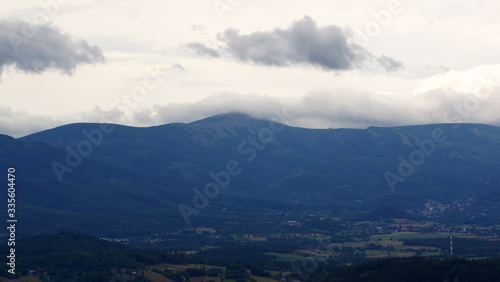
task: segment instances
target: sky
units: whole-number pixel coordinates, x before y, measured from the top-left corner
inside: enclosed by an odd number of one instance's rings
[[[391,126],[464,122],[500,125],[500,2],[491,0],[421,0],[339,0],[335,1],[317,0],[302,1],[292,0],[98,0],[25,0],[4,2],[0,8],[0,133],[18,137],[69,123],[82,122],[101,122],[140,126],[151,126],[175,122],[190,122],[218,114],[241,112],[258,118],[273,119],[289,125],[312,128],[366,128],[370,126]]]

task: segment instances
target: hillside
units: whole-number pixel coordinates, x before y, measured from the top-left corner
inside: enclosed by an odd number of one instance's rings
[[[99,236],[133,234],[144,236],[154,231],[172,232],[186,226],[206,226],[229,232],[258,230],[279,231],[274,221],[317,213],[331,216],[379,218],[373,212],[389,205],[411,218],[429,218],[450,224],[473,222],[477,224],[494,224],[500,212],[498,186],[500,182],[500,127],[475,124],[441,124],[391,128],[371,127],[367,129],[308,129],[291,127],[239,114],[227,114],[185,124],[179,123],[143,128],[114,125],[88,124],[71,124],[37,133],[18,139],[3,136],[0,141],[0,155],[4,165],[18,167],[20,216],[24,216],[26,235],[60,230],[83,231]],[[246,222],[235,227],[230,222]],[[266,225],[259,218],[270,219]]]
[[[228,162],[236,160],[241,168],[241,173],[230,179],[229,189],[222,190],[221,194],[251,198],[293,201],[299,200],[316,205],[334,205],[344,208],[365,210],[389,202],[401,208],[416,205],[421,206],[427,200],[452,202],[458,199],[488,195],[498,197],[497,187],[500,182],[500,128],[491,126],[475,124],[443,124],[389,128],[371,127],[365,130],[347,129],[309,129],[289,127],[239,114],[226,114],[186,124],[171,124],[146,128],[118,126],[111,134],[105,134],[102,141],[87,158],[118,168],[143,175],[166,184],[191,190],[193,186],[201,188],[211,181],[210,172],[224,171]],[[45,131],[21,138],[22,141],[41,141],[58,148],[73,147],[86,138],[81,132],[98,128],[98,124],[73,124]],[[397,171],[401,167],[403,174]]]
[[[19,234],[25,236],[64,229],[87,233],[111,236],[149,232],[155,229],[156,222],[161,221],[178,227],[182,220],[177,216],[172,216],[176,210],[175,202],[180,201],[183,197],[183,190],[173,187],[168,187],[141,175],[114,168],[91,160],[85,160],[70,173],[66,173],[64,182],[59,182],[51,165],[54,160],[65,159],[67,153],[41,142],[26,143],[4,135],[0,137],[0,158],[2,162],[1,176],[3,185],[7,186],[7,168],[12,167],[16,169],[16,191],[17,215],[19,222]]]

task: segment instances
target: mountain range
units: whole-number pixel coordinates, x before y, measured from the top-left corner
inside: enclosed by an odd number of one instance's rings
[[[499,201],[500,197],[500,127],[479,124],[440,124],[394,127],[370,127],[366,129],[313,129],[299,128],[235,113],[215,116],[190,123],[178,123],[142,128],[118,125],[83,123],[65,125],[16,139],[0,134],[1,177],[5,182],[8,167],[16,167],[18,210],[19,218],[26,235],[63,229],[102,236],[135,235],[172,230],[188,226],[203,226],[254,217],[253,211],[266,211],[269,216],[277,212],[309,212],[343,216],[361,216],[389,205],[411,217],[434,216],[448,220],[486,222],[494,221],[500,213]]]

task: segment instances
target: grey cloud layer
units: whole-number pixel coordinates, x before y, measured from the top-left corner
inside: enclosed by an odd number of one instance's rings
[[[440,123],[480,123],[500,125],[500,119],[498,115],[500,111],[500,84],[489,91],[481,90],[474,93],[460,92],[448,89],[437,89],[415,94],[384,94],[373,92],[346,90],[316,90],[297,98],[281,98],[252,94],[241,94],[225,92],[213,94],[201,100],[191,103],[175,103],[134,108],[131,114],[124,112],[119,108],[103,109],[96,107],[93,111],[84,113],[77,120],[64,120],[14,111],[9,107],[0,105],[0,133],[13,135],[18,137],[57,125],[78,121],[107,122],[137,126],[147,126],[178,122],[189,122],[214,115],[235,112],[245,113],[258,118],[271,119],[278,117],[280,122],[293,126],[313,128],[366,128],[370,126],[395,126]],[[476,104],[471,108],[471,102]]]
[[[40,73],[50,69],[56,69],[68,74],[73,73],[78,64],[90,64],[104,61],[104,57],[101,49],[97,46],[92,46],[84,40],[75,41],[69,35],[50,25],[36,25],[23,21],[5,21],[0,21],[0,75],[5,67],[11,65],[20,70],[29,73]]]
[[[371,126],[395,126],[440,123],[456,123],[471,122],[500,125],[500,119],[497,114],[500,110],[500,86],[493,92],[488,94],[460,92],[448,89],[437,89],[422,93],[414,94],[385,94],[374,92],[346,90],[327,90],[323,89],[310,92],[299,98],[281,98],[252,94],[241,94],[225,92],[215,93],[201,100],[191,103],[173,103],[165,105],[157,105],[146,108],[135,109],[132,116],[126,114],[117,109],[95,111],[87,116],[87,120],[102,121],[141,126],[157,125],[174,122],[188,122],[214,115],[232,112],[245,113],[258,118],[271,119],[279,112],[283,123],[294,126],[317,128],[365,128]],[[477,103],[472,110],[469,105],[472,100]]]
[[[222,55],[228,55],[242,61],[246,61],[264,65],[273,66],[310,65],[326,70],[344,70],[361,68],[365,62],[371,61],[390,71],[400,68],[402,64],[386,56],[376,57],[361,46],[351,43],[349,35],[341,28],[334,25],[319,27],[311,17],[304,17],[303,19],[293,22],[291,26],[286,29],[274,29],[273,31],[257,32],[242,36],[237,29],[229,29],[217,36],[222,45],[219,51],[199,43],[192,43],[187,46],[200,55],[205,55],[213,57],[218,57]]]
[[[195,103],[173,104],[146,109],[141,112],[141,121],[147,124],[161,124],[174,121],[188,121],[222,113],[233,112],[245,113],[259,118],[272,119],[277,111],[282,112],[283,122],[290,125],[295,126],[318,128],[365,128],[371,126],[394,126],[439,123],[456,123],[473,122],[500,125],[500,119],[497,113],[500,109],[499,97],[500,93],[500,88],[496,88],[495,92],[486,96],[477,93],[467,93],[446,89],[438,89],[423,93],[406,95],[400,94],[386,94],[348,90],[316,90],[296,99],[282,98],[275,98],[253,94],[217,93]],[[476,104],[473,110],[469,104],[474,100]],[[155,115],[150,114],[155,111]],[[133,118],[138,120],[138,116]]]

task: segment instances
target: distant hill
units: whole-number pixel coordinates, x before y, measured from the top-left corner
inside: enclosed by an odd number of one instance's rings
[[[500,177],[500,127],[476,124],[442,124],[386,128],[372,127],[365,129],[308,129],[292,127],[239,114],[227,114],[211,117],[191,123],[179,123],[143,128],[115,125],[112,130],[102,131],[99,124],[71,124],[33,134],[16,140],[5,138],[0,144],[0,157],[30,172],[23,179],[33,192],[32,199],[42,200],[44,209],[68,212],[100,212],[112,215],[140,214],[144,211],[158,207],[158,213],[172,218],[172,222],[182,221],[177,205],[184,203],[192,207],[193,188],[203,191],[206,184],[219,182],[219,186],[225,185],[229,164],[233,165],[229,184],[210,200],[209,213],[200,213],[207,219],[214,219],[222,215],[221,211],[236,211],[257,209],[268,201],[277,209],[282,205],[298,210],[305,208],[341,214],[375,211],[388,205],[411,214],[421,213],[432,203],[460,206],[457,210],[447,208],[438,216],[450,216],[458,220],[493,221],[500,213],[498,205]],[[50,165],[55,161],[65,166],[69,150],[84,152],[82,163],[70,173],[63,173],[61,184]],[[33,209],[42,209],[41,204],[33,204]]]

